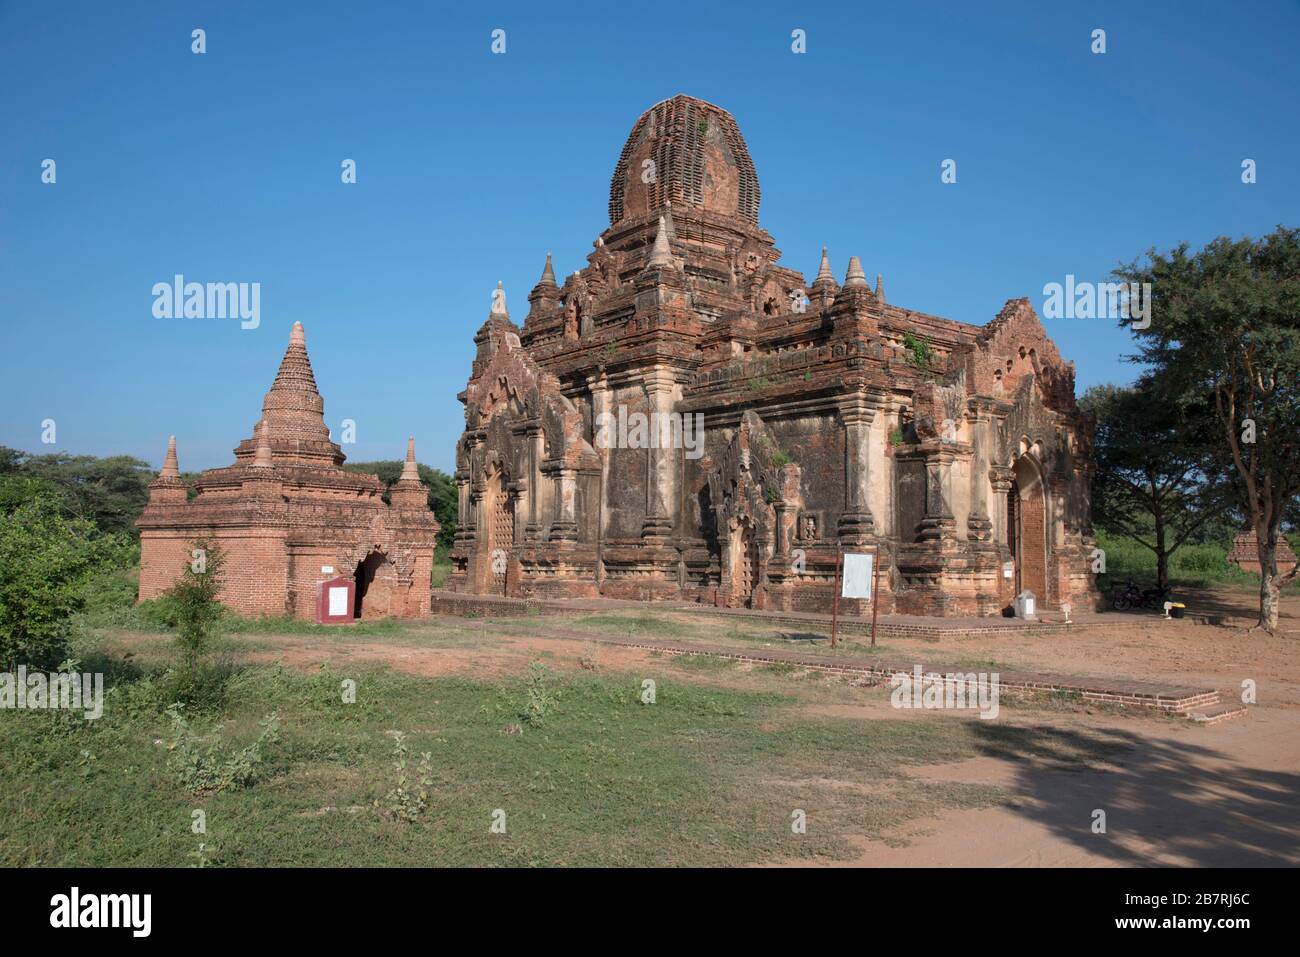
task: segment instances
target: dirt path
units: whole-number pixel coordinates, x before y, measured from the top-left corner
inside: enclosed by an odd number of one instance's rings
[[[953,764],[927,767],[915,775],[925,779],[993,784],[1013,795],[1008,805],[978,810],[944,812],[924,823],[911,825],[890,837],[907,842],[860,842],[858,864],[877,866],[1294,866],[1300,862],[1300,803],[1297,798],[1300,739],[1293,716],[1276,708],[1253,713],[1249,719],[1208,728],[1188,728],[1139,722],[1109,721],[1094,728],[1132,742],[1133,747],[1110,763],[1087,768],[1052,767],[1045,762],[984,755]],[[1095,833],[1093,826],[1096,810],[1105,811],[1105,833]]]

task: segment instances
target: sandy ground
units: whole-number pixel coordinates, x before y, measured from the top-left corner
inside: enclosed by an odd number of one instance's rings
[[[998,722],[1016,727],[1023,747],[992,738],[967,760],[907,772],[924,780],[995,785],[1009,796],[999,807],[953,811],[913,821],[880,840],[855,840],[859,855],[851,864],[877,866],[953,866],[1296,865],[1300,855],[1300,598],[1286,598],[1284,633],[1276,637],[1231,628],[1115,615],[1115,631],[1044,637],[1001,636],[950,641],[890,641],[881,653],[890,659],[1097,676],[1114,676],[1211,688],[1239,698],[1243,681],[1254,681],[1258,698],[1247,715],[1212,726],[1109,709],[1005,707]],[[439,620],[417,625],[395,637],[325,635],[255,636],[253,657],[306,669],[328,662],[336,670],[354,663],[381,662],[410,673],[491,679],[519,673],[539,657],[560,671],[593,664],[602,672],[635,673],[664,663],[650,652],[591,641],[602,629],[583,630],[580,621],[547,617],[523,620]],[[852,721],[907,720],[912,714],[890,708],[887,690],[854,687],[842,679],[813,681],[741,665],[679,676],[683,680],[739,687],[771,688],[795,695],[797,707],[812,715]],[[690,627],[688,641],[737,642],[731,623],[680,613],[656,616]],[[1104,760],[1079,763],[1074,746],[1101,742],[1115,746]],[[165,636],[121,635],[133,646],[165,641]],[[1224,593],[1223,603],[1249,606],[1251,595]],[[968,713],[945,713],[945,720],[981,721]],[[1097,811],[1105,812],[1105,833],[1096,831]],[[773,627],[772,642],[787,645]]]

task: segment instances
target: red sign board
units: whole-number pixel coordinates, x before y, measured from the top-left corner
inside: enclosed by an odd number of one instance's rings
[[[317,584],[316,617],[317,622],[326,624],[350,622],[354,620],[355,594],[355,581],[350,577],[340,576]]]

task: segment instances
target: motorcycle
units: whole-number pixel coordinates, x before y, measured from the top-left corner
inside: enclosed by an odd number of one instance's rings
[[[1141,590],[1130,577],[1124,586],[1116,586],[1112,592],[1112,609],[1119,611],[1125,611],[1135,607],[1163,611],[1164,605],[1172,596],[1170,589],[1159,586]]]

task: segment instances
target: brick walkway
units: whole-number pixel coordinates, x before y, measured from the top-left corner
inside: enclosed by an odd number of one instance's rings
[[[648,612],[670,612],[715,618],[747,620],[758,624],[800,626],[830,633],[831,615],[821,613],[721,608],[695,603],[673,602],[647,602],[599,598],[553,600],[508,598],[501,596],[471,595],[434,589],[432,596],[432,614],[477,615],[488,617],[531,615],[568,615],[576,612],[597,614],[633,610]],[[877,624],[878,638],[917,638],[927,640],[949,640],[1000,633],[1029,635],[1106,630],[1138,620],[1153,623],[1163,619],[1157,612],[1129,612],[1082,612],[1074,615],[1072,622],[1066,623],[1059,612],[1047,612],[1036,621],[988,617],[946,618],[900,615],[881,615]],[[844,634],[867,635],[871,629],[871,618],[841,614],[838,627]]]
[[[1012,691],[1073,693],[1085,700],[1148,708],[1211,724],[1244,713],[1245,707],[1222,701],[1216,690],[1119,679],[1013,671],[999,673],[999,687]],[[501,617],[627,611],[667,611],[749,619],[762,624],[801,624],[829,629],[830,616],[807,613],[721,609],[703,605],[591,599],[551,601],[462,594],[435,590],[432,610],[435,615]],[[800,651],[648,639],[533,629],[533,637],[611,644],[675,655],[704,656],[757,663],[785,664],[828,673],[884,679],[900,673],[912,675],[918,662],[885,661],[875,658],[818,655]],[[878,628],[879,636],[939,639],[994,632],[1038,633],[1045,630],[1114,627],[1116,615],[1092,615],[1068,625],[1057,614],[1055,621],[1028,622],[1002,619],[928,619],[905,616],[881,616]],[[946,675],[969,675],[973,669],[931,662],[922,664],[923,684],[946,683]],[[870,630],[870,619],[842,616],[839,626],[847,633],[865,633]]]

